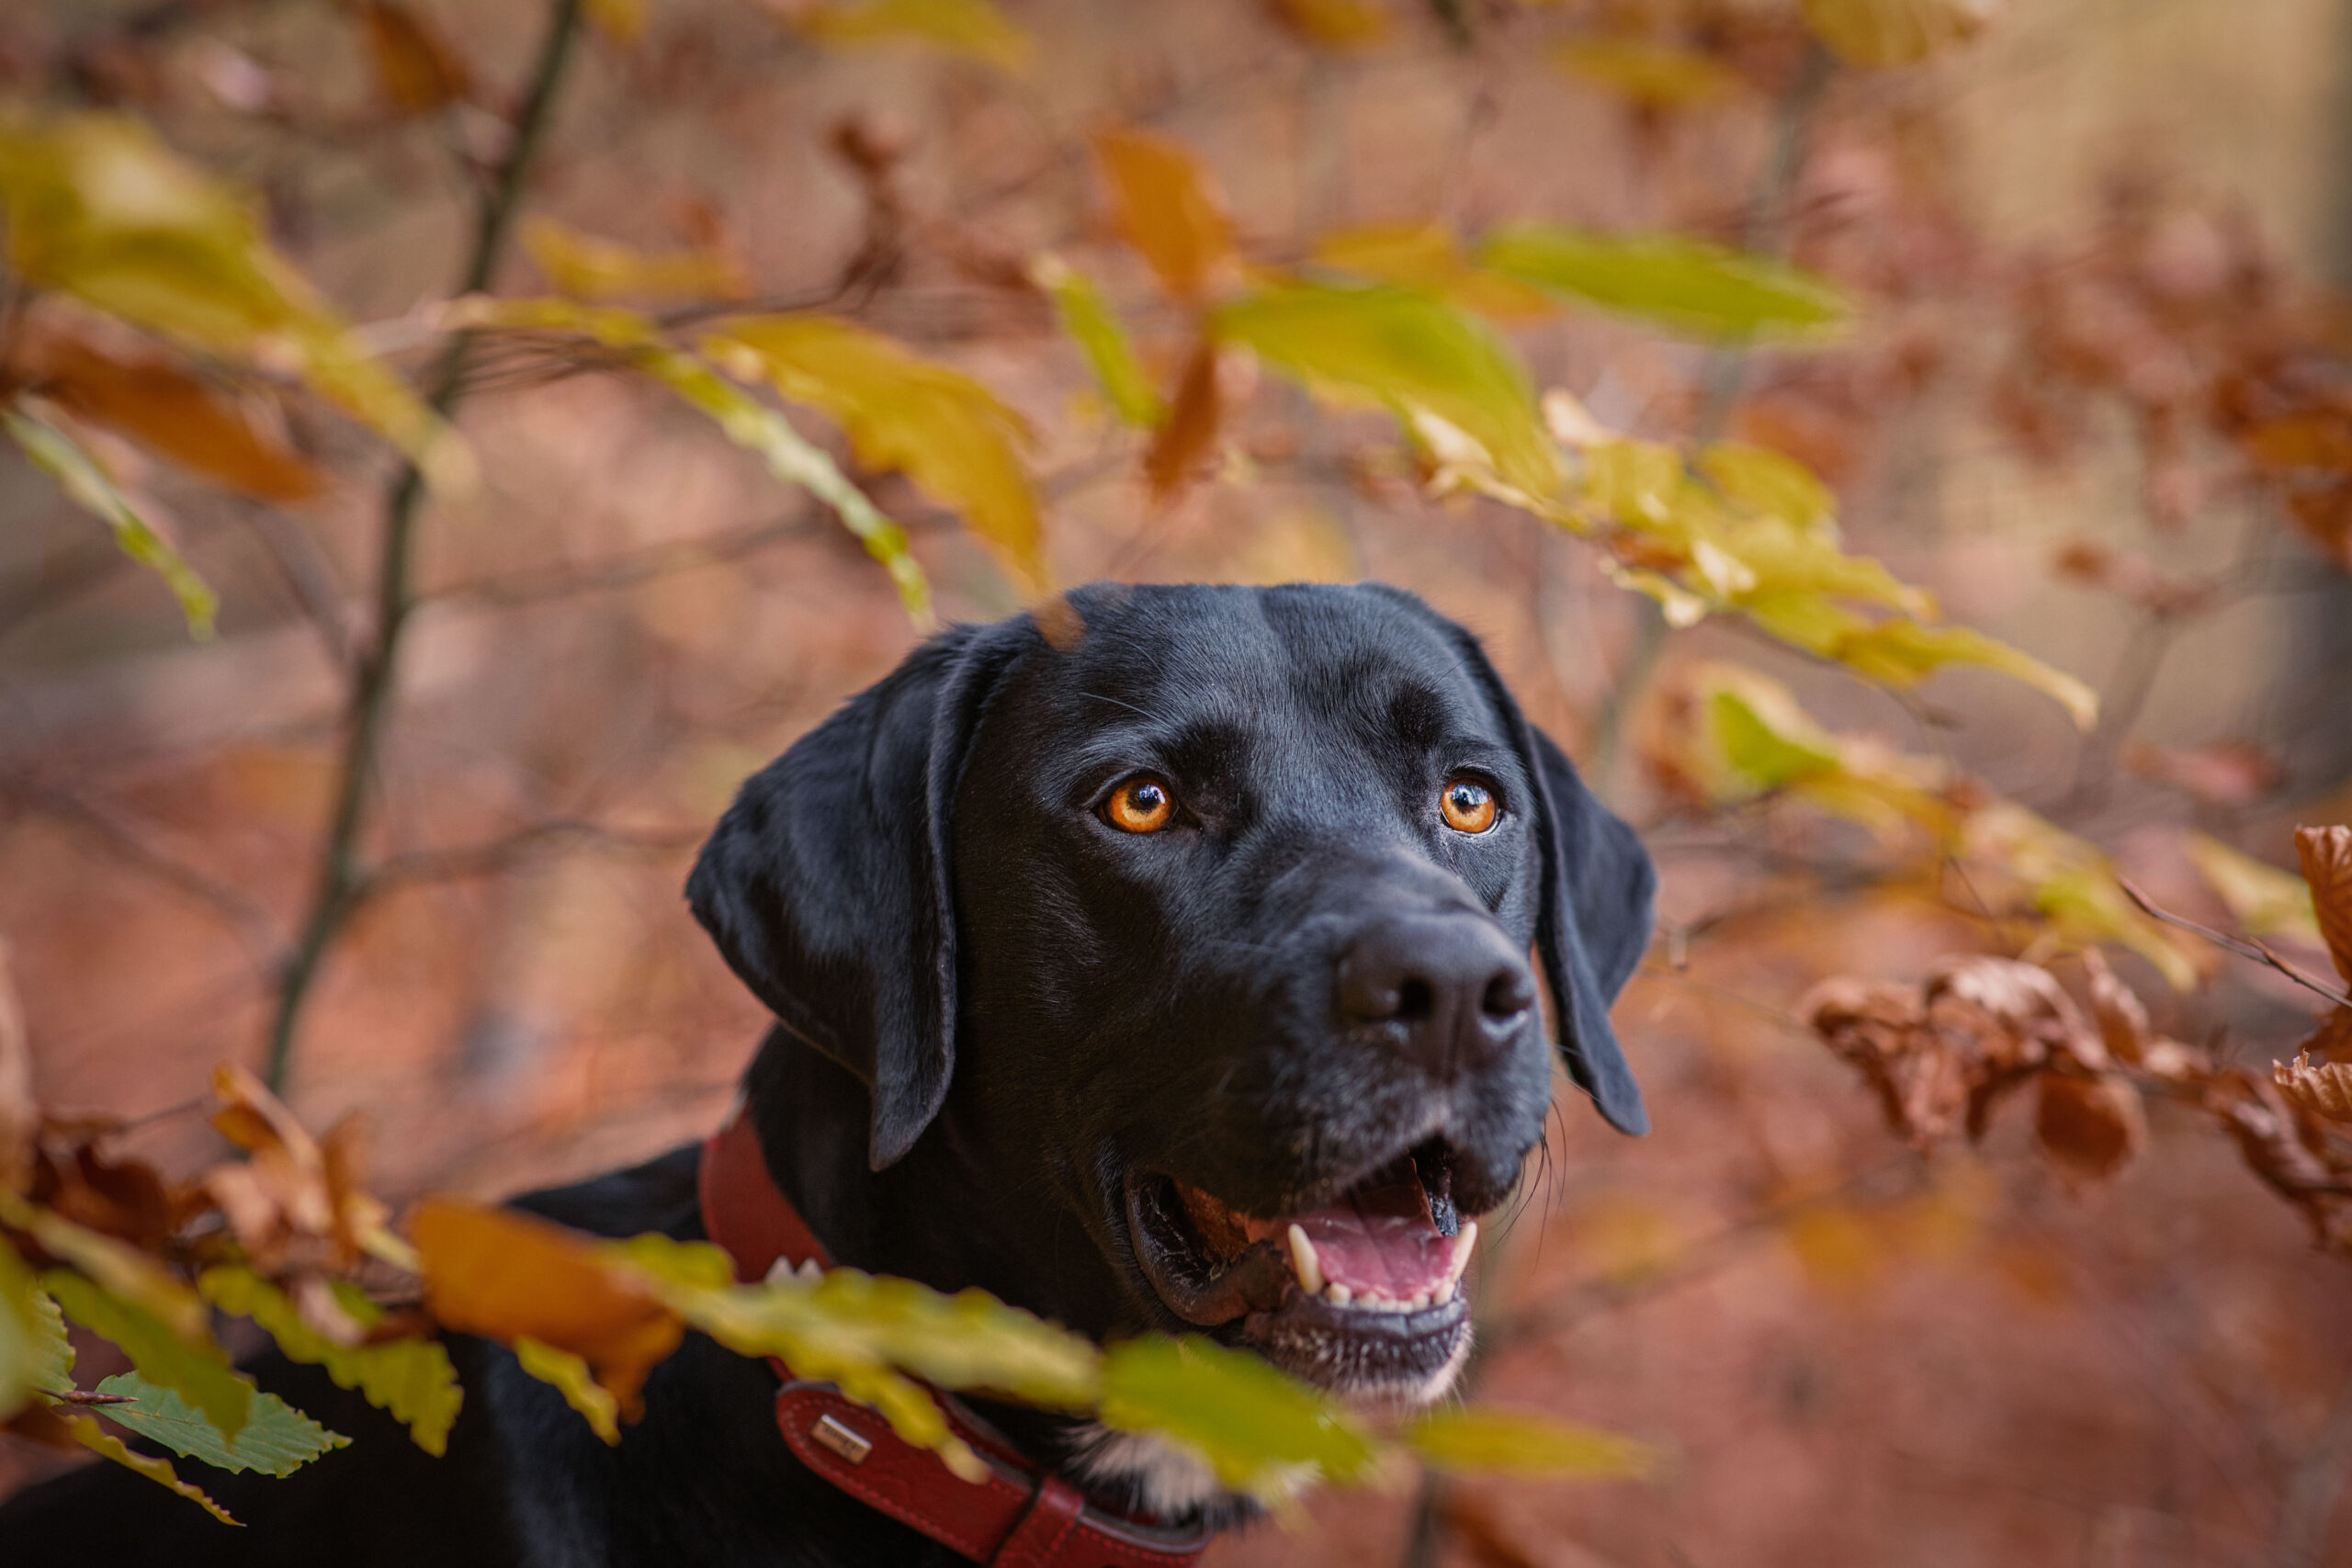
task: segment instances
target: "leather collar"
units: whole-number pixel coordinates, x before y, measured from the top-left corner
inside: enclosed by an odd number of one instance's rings
[[[978,1483],[959,1479],[933,1451],[903,1442],[877,1413],[843,1396],[832,1383],[799,1379],[781,1360],[771,1360],[783,1382],[775,1403],[779,1432],[800,1462],[833,1485],[975,1562],[1003,1568],[1191,1568],[1208,1544],[1205,1528],[1174,1530],[1091,1502],[1077,1485],[1027,1459],[951,1395],[933,1390],[952,1428],[981,1456],[989,1474]],[[826,1248],[773,1180],[748,1115],[740,1110],[705,1145],[696,1179],[705,1233],[731,1257],[739,1281],[764,1280],[775,1269],[832,1265]]]

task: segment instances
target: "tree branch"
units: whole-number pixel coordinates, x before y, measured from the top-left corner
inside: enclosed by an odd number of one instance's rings
[[[276,1092],[284,1093],[300,1013],[326,952],[365,897],[368,878],[360,863],[360,842],[384,727],[395,688],[399,649],[414,603],[412,577],[414,537],[424,498],[423,478],[414,464],[404,464],[387,492],[379,570],[376,646],[360,665],[354,682],[338,789],[316,890],[293,956],[286,966],[268,1045],[266,1079]],[[488,287],[500,261],[579,32],[583,0],[555,0],[506,158],[478,211],[473,246],[459,285],[459,293],[477,293]],[[444,417],[455,409],[472,339],[462,333],[448,344],[427,377],[429,402]]]
[[[2127,879],[2118,876],[2117,884],[2136,907],[2155,920],[2192,932],[2235,954],[2267,965],[2337,1007],[2352,1007],[2352,999],[2281,958],[2259,941],[2233,937],[2160,908]]]

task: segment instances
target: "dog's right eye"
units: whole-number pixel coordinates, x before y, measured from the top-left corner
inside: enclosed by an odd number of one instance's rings
[[[1144,834],[1155,832],[1166,826],[1173,815],[1173,794],[1164,781],[1144,774],[1123,782],[1113,793],[1102,808],[1105,819],[1113,826],[1129,833]]]

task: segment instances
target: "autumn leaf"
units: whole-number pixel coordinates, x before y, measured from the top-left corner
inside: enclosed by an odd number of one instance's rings
[[[351,1345],[338,1344],[305,1322],[291,1298],[244,1267],[226,1264],[208,1269],[196,1281],[204,1298],[224,1313],[249,1317],[270,1335],[282,1353],[295,1362],[321,1367],[337,1386],[356,1392],[408,1427],[413,1441],[428,1454],[442,1455],[464,1396],[445,1346],[434,1338],[397,1338]],[[338,1285],[341,1311],[367,1331],[380,1325],[384,1312],[353,1287]]]
[[[1215,448],[1222,417],[1219,357],[1215,344],[1205,339],[1196,344],[1185,362],[1175,392],[1144,459],[1143,469],[1153,501],[1163,502],[1182,489]]]
[[[42,1123],[41,1109],[34,1095],[30,1053],[21,1006],[14,982],[12,948],[0,940],[0,1191],[21,1193],[32,1176],[35,1144]]]
[[[1998,9],[1998,0],[1801,0],[1801,10],[1807,27],[1846,64],[1869,70],[1915,64],[1975,36],[1988,25]]]
[[[1815,333],[1843,322],[1853,313],[1851,305],[1828,283],[1789,265],[1680,236],[1633,235],[1605,236],[1549,225],[1518,225],[1489,233],[1474,253],[1477,265],[1532,286],[1693,336],[1737,340],[1759,336]]]
[[[1478,319],[1430,296],[1398,288],[1296,283],[1273,287],[1225,303],[1210,313],[1210,330],[1220,342],[1250,347],[1263,360],[1294,375],[1319,396],[1344,405],[1385,407],[1441,461],[1489,463],[1505,483],[1537,497],[1549,496],[1561,483],[1559,456],[1544,431],[1524,371],[1508,346]]]
[[[1334,50],[1362,49],[1380,42],[1387,34],[1391,18],[1377,0],[1269,0],[1269,7],[1277,18],[1306,40]]]
[[[56,1393],[69,1389],[74,1353],[57,1303],[39,1289],[35,1276],[4,1235],[0,1235],[0,1424],[5,1424],[39,1392]]]
[[[212,638],[219,597],[148,518],[141,514],[96,460],[59,424],[39,414],[31,401],[20,398],[13,407],[0,409],[0,423],[35,464],[51,475],[70,500],[108,525],[118,547],[128,556],[157,572],[177,601],[191,636],[199,641]]]
[[[362,9],[370,55],[383,101],[398,116],[415,116],[435,110],[468,96],[468,78],[463,61],[429,21],[407,6],[386,0],[368,0]]]
[[[607,38],[624,47],[635,44],[643,35],[650,0],[584,0],[583,7],[589,22]]]
[[[645,1377],[682,1340],[684,1324],[652,1291],[605,1263],[589,1240],[532,1215],[435,1197],[419,1205],[409,1224],[423,1267],[426,1310],[439,1324],[510,1345],[525,1337],[583,1359],[626,1416],[634,1419]]]
[[[2144,1149],[2148,1134],[2139,1092],[2121,1076],[2110,1073],[2088,1078],[2060,1073],[2043,1073],[2040,1078],[2035,1133],[2042,1151],[2064,1170],[2083,1179],[2098,1179],[2112,1176]]]
[[[1114,1430],[1154,1433],[1205,1458],[1224,1485],[1271,1498],[1284,1496],[1318,1479],[1347,1483],[1366,1474],[1377,1459],[1378,1448],[1335,1400],[1284,1376],[1254,1355],[1224,1348],[1196,1335],[1176,1338],[1153,1334],[1122,1343],[1104,1351],[1100,1419]]]
[[[1564,74],[1607,89],[1639,108],[1655,111],[1682,108],[1721,96],[1743,85],[1741,77],[1714,56],[1680,45],[1634,35],[1590,35],[1564,40],[1552,51],[1551,61]]]
[[[328,1429],[265,1391],[254,1393],[250,1416],[232,1444],[216,1426],[173,1390],[156,1386],[134,1372],[103,1379],[95,1392],[130,1402],[103,1406],[105,1419],[151,1439],[182,1456],[232,1472],[251,1470],[282,1478],[313,1459],[349,1444],[349,1438]]]
[[[2290,1101],[2337,1122],[2352,1122],[2352,1063],[2333,1062],[2312,1063],[2307,1049],[2299,1053],[2291,1064],[2274,1063],[2274,1081]],[[2352,1020],[2339,1031],[2352,1043]],[[2349,1013],[2352,1010],[2337,1009],[2338,1013]]]
[[[1170,139],[1134,129],[1108,128],[1095,132],[1091,142],[1111,187],[1113,225],[1151,267],[1164,288],[1180,299],[1197,300],[1238,265],[1224,199],[1211,173],[1189,150]]]
[[[523,223],[520,237],[524,249],[557,293],[590,302],[626,298],[669,301],[741,300],[752,294],[752,284],[735,257],[712,248],[651,253],[580,232],[545,217],[533,217]]]
[[[2310,888],[2317,925],[2339,976],[2352,985],[2352,827],[2299,827],[2294,838],[2304,877]]]
[[[612,1392],[597,1382],[589,1363],[582,1356],[558,1348],[530,1336],[518,1336],[512,1345],[519,1368],[530,1376],[557,1389],[574,1411],[582,1416],[599,1438],[608,1445],[617,1446],[621,1439],[619,1401]]]
[[[40,1284],[74,1322],[117,1345],[149,1381],[179,1393],[232,1442],[246,1423],[255,1392],[254,1384],[232,1367],[227,1355],[200,1323],[195,1334],[181,1336],[140,1305],[119,1297],[82,1275],[68,1269],[52,1269],[41,1275]]]
[[[1021,453],[1033,440],[1027,423],[971,377],[913,354],[882,334],[830,317],[797,315],[731,318],[717,324],[701,346],[705,356],[746,375],[765,378],[786,400],[819,410],[842,427],[860,463],[870,469],[900,471],[934,500],[962,513],[972,533],[995,548],[1031,592],[1044,592],[1046,577],[1040,513]]]
[[[987,0],[826,0],[800,14],[793,24],[805,35],[833,47],[912,41],[973,59],[1006,72],[1025,71],[1035,49],[1033,39]]]
[[[75,339],[54,337],[41,344],[31,369],[33,388],[40,397],[80,421],[110,428],[230,489],[265,500],[295,501],[319,492],[326,478],[287,446],[281,434],[255,416],[251,399],[240,399],[157,356],[122,357]]]
[[[2241,930],[2256,936],[2285,936],[2318,948],[2326,945],[2316,919],[2312,888],[2297,875],[2242,853],[2203,833],[2191,831],[2182,835],[2181,845],[2188,859],[2229,910]]]
[[[1369,280],[1432,293],[1499,322],[1521,321],[1555,313],[1555,305],[1543,291],[1472,265],[1453,231],[1438,222],[1373,225],[1331,231],[1317,239],[1312,259],[1316,266]]]
[[[1062,327],[1080,349],[1109,405],[1121,422],[1136,429],[1150,429],[1160,424],[1165,412],[1116,317],[1092,280],[1056,256],[1041,254],[1029,268],[1029,277],[1052,301]]]
[[[1645,1477],[1656,1470],[1658,1458],[1648,1446],[1623,1436],[1529,1412],[1475,1406],[1440,1410],[1417,1420],[1403,1434],[1406,1444],[1428,1464],[1440,1471],[1536,1477]]]
[[[235,1526],[241,1523],[200,1489],[180,1478],[167,1461],[134,1452],[118,1437],[103,1428],[94,1416],[54,1409],[21,1413],[10,1429],[56,1446],[77,1444],[198,1505],[220,1523]]]

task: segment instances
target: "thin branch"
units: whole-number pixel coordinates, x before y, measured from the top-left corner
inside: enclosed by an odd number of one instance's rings
[[[2122,891],[2144,913],[2156,920],[2191,932],[2235,954],[2267,965],[2337,1007],[2352,1007],[2352,998],[2330,987],[2285,960],[2258,941],[2230,936],[2156,907],[2130,881],[2119,875],[2116,879]]]
[[[360,842],[382,735],[394,689],[401,639],[415,604],[411,581],[414,539],[424,497],[423,477],[413,464],[404,464],[387,492],[379,585],[377,642],[354,681],[340,781],[316,890],[293,957],[286,967],[268,1045],[266,1078],[272,1089],[283,1093],[300,1012],[328,949],[363,900],[368,878],[360,863]],[[469,295],[487,288],[502,256],[580,29],[583,0],[555,0],[507,157],[479,209],[473,246],[458,291]],[[447,344],[428,377],[429,402],[444,417],[455,409],[471,339],[461,334]]]
[[[401,854],[385,859],[368,876],[367,888],[370,896],[397,884],[456,880],[494,874],[514,867],[547,846],[567,840],[585,841],[611,852],[662,855],[694,847],[706,836],[706,829],[692,828],[644,830],[619,829],[587,821],[557,820],[535,825],[484,843]]]

